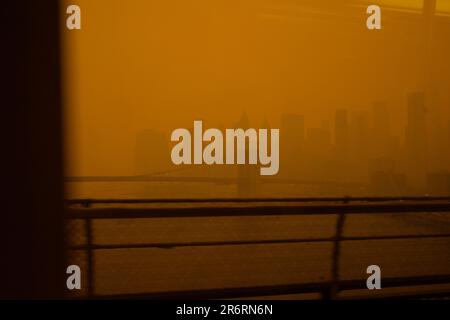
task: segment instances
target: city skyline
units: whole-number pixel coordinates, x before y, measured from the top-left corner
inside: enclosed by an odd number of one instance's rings
[[[419,92],[408,94],[405,115],[407,122],[402,128],[392,123],[389,111],[389,103],[385,101],[375,101],[369,109],[363,110],[336,109],[334,114],[323,120],[322,125],[317,127],[308,125],[308,119],[300,114],[282,114],[280,121],[280,176],[306,180],[348,182],[360,183],[366,186],[365,194],[404,195],[410,194],[445,193],[442,186],[437,188],[435,180],[446,179],[450,171],[450,153],[446,146],[450,145],[450,124],[446,129],[436,125],[428,126],[431,117],[430,112],[426,112],[424,94]],[[177,166],[172,166],[169,155],[172,144],[166,135],[153,129],[149,129],[138,133],[137,143],[134,157],[136,163],[134,175],[166,174],[174,171],[176,176]],[[211,169],[203,165],[202,167],[207,173],[182,166],[178,169],[185,170],[192,176],[212,175],[218,178],[236,175],[236,168]],[[245,113],[237,123],[237,128],[246,129],[256,125]],[[272,126],[266,121],[266,127]]]

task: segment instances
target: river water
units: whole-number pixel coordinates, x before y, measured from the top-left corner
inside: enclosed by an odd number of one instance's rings
[[[119,294],[264,285],[325,281],[331,278],[332,242],[306,243],[192,247],[183,247],[168,249],[151,248],[96,250],[94,254],[94,286],[96,294]],[[94,220],[94,244],[129,244],[237,240],[256,240],[331,237],[335,233],[336,215],[324,216],[294,216],[146,219]],[[343,242],[340,263],[340,276],[345,279],[365,279],[367,266],[374,264],[381,266],[383,276],[400,276],[450,274],[450,238],[350,241]],[[67,186],[69,198],[102,198],[235,197],[237,188],[228,185],[211,188],[190,185],[139,183],[73,183]],[[422,214],[405,215],[391,214],[352,215],[347,217],[344,228],[344,236],[369,236],[450,233],[449,214]],[[67,236],[72,244],[82,244],[85,240],[83,221],[74,221],[68,224]],[[85,251],[72,251],[69,261],[87,270]],[[84,277],[83,287],[87,288]]]

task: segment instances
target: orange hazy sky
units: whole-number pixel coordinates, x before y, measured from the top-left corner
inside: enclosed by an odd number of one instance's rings
[[[194,119],[202,119],[207,127],[233,127],[244,111],[248,114],[252,126],[259,127],[265,118],[273,126],[279,125],[280,116],[285,113],[297,113],[305,116],[306,126],[318,126],[325,121],[332,121],[335,109],[368,110],[375,100],[386,100],[397,130],[400,134],[404,129],[406,93],[425,89],[428,77],[432,79],[433,97],[432,111],[447,116],[450,97],[450,65],[449,22],[442,17],[435,21],[431,43],[426,35],[419,13],[409,14],[388,10],[383,11],[383,30],[367,31],[365,8],[360,1],[308,0],[303,1],[283,0],[170,0],[158,1],[136,0],[71,0],[82,8],[82,30],[64,32],[66,127],[68,175],[127,175],[133,173],[133,152],[137,132],[151,128],[166,134],[179,127],[191,127]],[[371,1],[386,6],[420,7],[420,1]],[[440,0],[437,5],[440,11],[450,11],[446,1]]]

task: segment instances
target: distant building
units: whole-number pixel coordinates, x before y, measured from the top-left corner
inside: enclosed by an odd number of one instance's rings
[[[372,172],[394,172],[396,169],[396,163],[394,159],[387,157],[380,157],[376,158],[370,159],[369,164],[369,170]]]
[[[427,174],[427,193],[432,196],[450,196],[450,173],[446,172],[438,172],[434,173],[431,173]]]
[[[237,196],[244,198],[253,197],[257,197],[260,193],[260,171],[259,167],[254,165],[248,164],[238,164],[237,167],[237,175],[238,179],[237,188]],[[240,119],[236,124],[236,128],[241,128],[245,130],[250,129],[250,121],[246,113],[244,112]],[[249,153],[248,144],[246,144],[246,157],[248,160]]]
[[[334,130],[335,136],[335,144],[337,152],[339,157],[345,156],[346,158],[348,152],[349,142],[349,125],[348,114],[347,110],[343,109],[338,109],[335,114],[335,126]]]
[[[352,148],[354,154],[357,158],[361,159],[365,159],[368,155],[369,145],[370,145],[369,138],[369,120],[367,112],[359,112],[353,116],[350,125],[350,133]]]
[[[300,115],[294,114],[283,114],[281,117],[281,129],[284,134],[285,138],[284,139],[284,143],[289,146],[298,147],[304,143],[305,137],[305,132],[304,117]]]
[[[162,172],[169,170],[172,166],[169,147],[168,140],[163,134],[155,130],[150,129],[137,132],[136,141],[134,152],[134,170],[136,175],[147,175]]]
[[[302,156],[303,161],[305,161],[306,168],[306,172],[301,175],[308,179],[327,180],[332,172],[331,167],[328,165],[331,161],[330,157],[331,155],[331,131],[327,122],[323,122],[321,127],[315,128],[308,128],[306,134],[304,153]]]
[[[390,117],[388,108],[386,102],[378,101],[373,104],[372,111],[372,124],[371,147],[373,156],[378,157],[386,156],[390,154],[390,137],[391,133],[390,122]]]
[[[446,147],[447,145],[446,151],[444,156],[445,156],[447,162],[446,165],[446,169],[449,170],[450,170],[450,149],[447,147],[450,146],[450,120],[449,118],[447,126],[446,141]]]
[[[345,181],[349,180],[349,176],[352,170],[351,164],[348,162],[351,158],[350,152],[350,147],[349,118],[347,110],[343,109],[340,109],[335,111],[334,128],[334,146],[335,150],[334,155],[334,172],[330,179],[335,179],[339,181]]]
[[[404,196],[406,193],[406,176],[403,174],[399,174],[388,171],[378,171],[370,173],[370,182],[369,186],[370,190],[370,193],[376,196]]]
[[[349,133],[349,149],[351,172],[351,176],[347,178],[351,180],[355,179],[359,181],[367,181],[369,150],[372,150],[373,145],[370,141],[369,113],[365,110],[357,110],[351,114],[350,118]]]
[[[425,173],[427,170],[428,138],[427,131],[427,122],[426,118],[427,114],[425,104],[425,97],[423,93],[416,92],[409,95],[407,102],[407,123],[405,135],[407,164],[408,175],[415,188],[416,187],[421,189],[425,183]]]
[[[281,116],[280,135],[280,175],[287,176],[299,176],[301,168],[303,165],[303,159],[305,136],[305,132],[304,117],[296,114],[284,114]]]
[[[370,193],[374,195],[381,196],[404,196],[407,192],[406,178],[405,174],[399,173],[396,170],[396,164],[395,160],[387,157],[382,157],[378,158],[369,160],[369,183]]]

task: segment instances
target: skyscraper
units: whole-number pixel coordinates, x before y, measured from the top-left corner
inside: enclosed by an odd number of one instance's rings
[[[425,180],[425,176],[427,169],[427,161],[428,143],[425,98],[424,93],[418,92],[414,92],[409,95],[407,101],[407,123],[405,135],[406,149],[406,158],[408,177],[413,186],[421,188],[424,186]]]
[[[390,129],[390,118],[389,111],[387,105],[384,101],[378,101],[373,104],[372,109],[373,122],[372,124],[373,128],[371,146],[372,152],[372,156],[377,157],[384,157],[388,156],[389,152],[390,136],[391,134]]]
[[[334,130],[335,136],[335,144],[338,158],[348,157],[347,156],[349,144],[349,127],[348,114],[347,110],[343,109],[338,109],[335,114],[335,126]]]
[[[258,197],[260,190],[259,177],[259,168],[254,165],[248,164],[239,164],[237,167],[237,175],[238,179],[237,190],[237,197]],[[236,124],[236,128],[241,128],[244,130],[250,129],[250,121],[246,113],[244,112],[239,120]],[[246,159],[249,159],[249,148],[247,143],[245,149]]]
[[[301,171],[303,160],[302,154],[304,146],[305,134],[304,117],[296,114],[284,114],[281,116],[280,137],[280,175],[291,175],[298,176]]]
[[[155,130],[147,129],[137,133],[134,156],[135,172],[136,175],[147,175],[167,170],[172,166],[168,141],[163,134]]]

